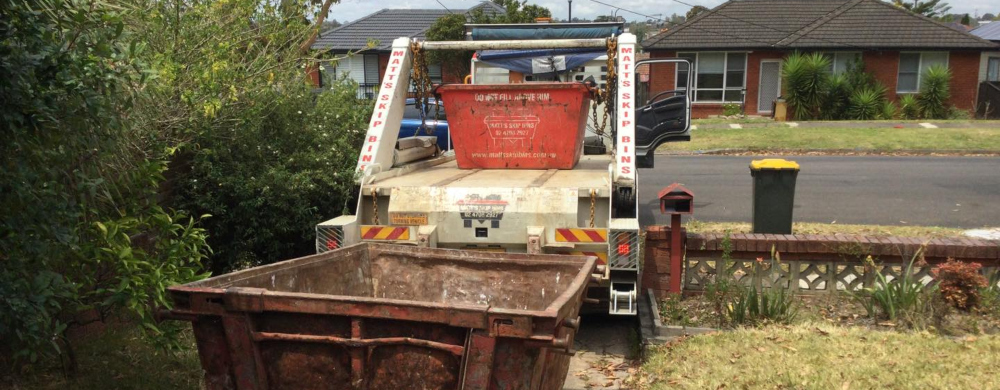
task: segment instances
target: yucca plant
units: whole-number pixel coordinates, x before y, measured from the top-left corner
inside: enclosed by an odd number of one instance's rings
[[[894,119],[897,115],[898,111],[896,105],[891,101],[883,98],[879,114],[879,119],[889,120]]]
[[[950,71],[947,67],[940,65],[936,65],[931,67],[923,73],[920,87],[920,91],[916,99],[921,116],[928,119],[946,119],[950,112],[950,107],[948,104],[950,97],[950,83],[951,75]]]
[[[826,94],[823,99],[822,118],[829,120],[836,120],[845,119],[850,102],[851,92],[851,85],[846,74],[839,74],[829,77],[826,89]]]
[[[906,119],[911,120],[920,118],[920,111],[917,102],[916,95],[911,94],[900,95],[899,102],[899,111],[902,119]]]
[[[851,96],[849,106],[847,111],[849,119],[862,120],[871,120],[876,119],[879,115],[882,103],[882,96],[876,89],[870,88],[865,88],[854,92]]]
[[[821,113],[821,109],[828,84],[830,60],[820,53],[802,54],[797,52],[790,55],[785,59],[782,70],[782,76],[785,88],[784,96],[794,119],[818,119]]]

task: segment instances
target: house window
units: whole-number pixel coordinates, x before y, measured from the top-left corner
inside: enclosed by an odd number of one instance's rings
[[[918,92],[922,81],[922,76],[930,67],[938,65],[948,66],[948,52],[940,52],[907,53],[900,53],[897,89],[897,93],[911,93]]]
[[[840,74],[846,72],[850,66],[861,58],[861,54],[858,52],[838,52],[834,53],[823,53],[823,55],[830,59],[829,71],[833,74]]]
[[[743,98],[743,90],[745,86],[745,78],[747,57],[746,53],[724,52],[707,52],[703,53],[679,53],[678,57],[685,58],[692,61],[694,69],[693,102],[741,102]],[[686,87],[688,72],[683,66],[677,65],[676,70],[677,89]]]
[[[1000,81],[1000,57],[995,57],[993,58],[989,58],[987,68],[987,81],[996,82]]]

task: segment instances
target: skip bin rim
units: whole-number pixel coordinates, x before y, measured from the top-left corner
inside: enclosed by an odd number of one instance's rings
[[[336,315],[340,314],[374,318],[409,319],[407,315],[401,315],[398,310],[388,313],[383,310],[404,307],[424,315],[414,313],[412,317],[421,321],[443,323],[452,325],[483,329],[489,325],[488,319],[492,315],[514,316],[555,320],[566,317],[573,307],[569,301],[576,296],[582,296],[598,259],[593,256],[550,254],[493,253],[489,252],[417,247],[378,243],[363,242],[320,254],[311,255],[217,276],[185,284],[167,287],[174,297],[187,296],[189,302],[195,295],[210,300],[225,301],[226,297],[244,290],[260,290],[261,311]],[[451,261],[483,264],[501,262],[524,265],[547,264],[583,264],[579,272],[563,293],[542,310],[532,310],[497,308],[487,305],[457,304],[326,294],[275,291],[259,288],[250,288],[212,285],[220,282],[227,284],[272,271],[309,265],[345,256],[349,253],[364,250],[376,253],[393,253],[417,257],[441,257],[440,252],[449,252],[443,257]],[[176,314],[189,315],[224,315],[228,310],[221,305],[211,305],[216,307],[203,307],[193,310],[173,310]],[[303,301],[316,303],[295,307],[280,304]],[[427,312],[440,312],[437,320],[428,320]]]
[[[481,90],[487,87],[494,87],[513,90],[527,89],[529,90],[552,89],[579,89],[591,93],[592,89],[582,82],[531,82],[529,83],[503,84],[502,83],[484,84],[445,84],[438,86],[435,92],[454,90],[458,91],[475,90]]]

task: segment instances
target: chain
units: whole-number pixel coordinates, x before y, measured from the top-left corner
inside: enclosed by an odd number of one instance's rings
[[[597,134],[604,137],[609,118],[614,109],[612,105],[617,92],[617,71],[616,67],[617,47],[617,43],[616,38],[609,38],[607,45],[607,74],[605,87],[603,91],[603,95],[604,112],[600,127]]]
[[[428,103],[429,93],[432,88],[432,82],[429,76],[428,64],[425,52],[418,42],[413,42],[410,47],[413,54],[411,64],[413,75],[411,81],[416,94],[415,99],[415,107],[421,115],[421,124],[414,134],[415,137],[422,127],[428,135],[432,135],[433,131],[426,126],[426,114],[425,110]],[[438,103],[435,113],[435,119],[438,117],[440,105]]]
[[[590,191],[590,214],[589,227],[594,229],[595,225],[595,212],[596,194],[596,190],[592,189]]]
[[[372,186],[370,193],[372,198],[373,212],[373,225],[379,225],[378,207],[377,198],[377,194],[376,189]]]

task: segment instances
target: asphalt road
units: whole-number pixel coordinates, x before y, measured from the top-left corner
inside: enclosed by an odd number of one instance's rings
[[[980,157],[948,157],[834,156],[783,156],[798,163],[802,166],[797,181],[794,211],[794,221],[852,224],[915,225],[972,228],[1000,226],[1000,158]],[[669,217],[659,214],[657,191],[674,182],[680,182],[695,194],[694,217],[699,220],[718,222],[747,222],[751,221],[752,183],[748,167],[751,160],[765,158],[758,156],[682,156],[656,155],[656,168],[639,170],[641,223],[669,224]]]

